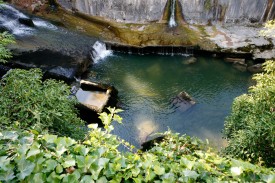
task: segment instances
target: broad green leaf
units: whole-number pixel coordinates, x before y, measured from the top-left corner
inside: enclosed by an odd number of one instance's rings
[[[35,167],[35,163],[31,163],[33,162],[27,160],[24,158],[23,158],[19,160],[17,164],[19,173],[18,173],[17,177],[18,175],[19,180],[23,180],[23,179],[31,174]]]
[[[4,171],[5,172],[0,171],[0,181],[11,182],[15,177],[14,173],[12,169],[8,169],[10,170]]]
[[[157,165],[156,166],[155,164],[154,169],[155,174],[159,175],[163,175],[165,172],[165,168],[163,167],[161,167]]]
[[[94,181],[91,176],[87,175],[83,176],[80,182],[81,183],[94,183]]]
[[[98,128],[98,124],[96,123],[92,124],[90,124],[89,123],[88,128],[93,129],[97,129]]]
[[[199,178],[199,174],[195,171],[191,171],[187,169],[183,171],[183,173],[186,177],[191,178],[196,180],[197,178],[198,176]]]
[[[61,174],[63,172],[63,168],[59,163],[56,167],[56,172],[57,174]]]
[[[78,167],[81,168],[85,167],[85,157],[83,156],[76,156],[76,162]]]
[[[34,183],[41,183],[45,182],[44,178],[42,173],[37,173],[33,176],[32,181]]]
[[[108,181],[105,176],[103,176],[99,178],[96,182],[97,183],[108,183]]]
[[[76,162],[74,158],[70,157],[66,157],[68,158],[65,158],[63,163],[62,164],[64,168],[69,168],[67,167],[75,166]]]
[[[46,161],[44,165],[45,168],[44,168],[43,172],[49,172],[53,171],[56,167],[58,163],[57,162],[57,161],[50,159]]]
[[[242,168],[240,167],[233,167],[229,170],[231,170],[231,174],[234,176],[238,176],[242,174],[243,172]]]
[[[261,176],[262,180],[263,180],[267,183],[274,183],[275,181],[275,174],[271,175],[263,175]]]
[[[35,146],[32,146],[30,150],[28,151],[26,159],[27,158],[28,158],[32,156],[34,156],[40,153],[40,151],[39,147]]]

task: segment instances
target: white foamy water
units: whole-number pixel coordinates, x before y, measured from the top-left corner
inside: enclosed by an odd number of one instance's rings
[[[112,51],[111,50],[107,50],[105,43],[99,42],[101,41],[96,41],[92,48],[93,48],[92,52],[91,53],[91,58],[93,59],[94,63],[96,63],[101,60],[105,59],[107,57],[112,55]]]
[[[171,13],[169,23],[169,27],[176,27],[177,25],[176,21],[175,20],[175,2],[176,4],[175,0],[172,0],[171,9]]]
[[[33,19],[33,22],[35,26],[44,28],[52,30],[57,30],[58,28],[54,25],[46,21],[38,19]]]

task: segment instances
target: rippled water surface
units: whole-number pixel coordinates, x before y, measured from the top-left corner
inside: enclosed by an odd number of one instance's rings
[[[125,110],[121,115],[124,119],[123,125],[115,125],[115,133],[137,146],[143,141],[148,139],[147,135],[157,132],[163,132],[169,128],[174,131],[179,133],[198,136],[203,139],[207,138],[214,145],[220,147],[223,143],[221,131],[223,127],[225,117],[229,114],[232,102],[235,97],[246,92],[251,83],[250,74],[237,71],[229,64],[225,63],[219,59],[199,57],[196,63],[189,65],[185,64],[188,58],[181,56],[155,56],[149,55],[145,56],[117,54],[99,62],[91,68],[91,80],[103,82],[114,85],[119,90],[120,107]],[[196,102],[194,106],[185,111],[172,105],[171,100],[182,91],[186,91],[193,97]]]

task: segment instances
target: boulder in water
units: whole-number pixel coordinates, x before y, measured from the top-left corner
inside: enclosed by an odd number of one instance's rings
[[[180,109],[178,110],[185,111],[191,107],[196,103],[188,93],[184,91],[183,91],[179,93],[176,97],[172,99],[172,104],[173,108]]]
[[[19,17],[18,19],[19,23],[20,23],[29,27],[34,27],[35,26],[32,20],[32,19],[25,17]]]
[[[11,68],[7,66],[3,65],[0,65],[0,78],[2,78]]]
[[[193,64],[197,62],[197,58],[193,57],[188,58],[186,61],[185,60],[183,64],[188,65]]]
[[[249,66],[247,69],[249,72],[254,73],[259,73],[264,71],[262,65],[263,64],[254,64],[256,65]]]
[[[247,64],[240,62],[234,62],[233,65],[233,67],[242,72],[245,72],[247,69]]]
[[[66,83],[70,83],[74,81],[75,79],[76,74],[77,70],[76,68],[67,68],[59,66],[57,66],[47,71],[46,72],[44,76],[45,79],[54,78],[52,79],[62,80],[66,82]]]
[[[224,62],[234,63],[239,62],[237,63],[245,64],[245,59],[243,58],[232,58],[228,57],[224,59],[226,61]]]

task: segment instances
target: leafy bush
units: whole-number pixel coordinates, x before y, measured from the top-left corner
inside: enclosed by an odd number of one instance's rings
[[[69,136],[78,139],[83,139],[86,131],[83,130],[84,122],[79,118],[78,118],[76,109],[74,108],[75,100],[69,100],[68,97],[70,93],[69,86],[68,86],[62,82],[51,80],[41,81],[42,77],[42,72],[38,69],[26,70],[14,69],[8,73],[8,75],[1,80],[0,85],[0,128],[9,130],[22,129],[34,129],[39,132],[48,131],[55,134]]]
[[[274,166],[275,160],[275,86],[275,62],[269,61],[264,64],[265,73],[257,74],[252,78],[258,83],[250,88],[249,93],[236,98],[233,103],[231,115],[226,119],[224,133],[229,142],[228,146],[225,150],[226,153],[245,160],[248,160],[254,163],[263,163],[267,166]]]
[[[169,183],[174,182],[220,182],[224,181],[247,182],[275,182],[275,174],[274,170],[269,169],[238,160],[225,158],[219,156],[209,150],[204,150],[204,144],[198,139],[166,132],[164,141],[157,145],[152,149],[146,152],[132,153],[133,152],[122,153],[117,149],[121,142],[115,135],[110,134],[112,127],[109,123],[113,116],[119,121],[122,119],[114,114],[118,111],[112,110],[110,115],[105,114],[101,116],[107,130],[103,130],[92,124],[89,136],[85,142],[77,142],[70,138],[53,135],[37,135],[27,132],[21,133],[9,131],[0,132],[0,181],[9,182],[68,182],[72,183],[77,182],[87,183],[98,182],[137,182],[165,182]]]
[[[9,44],[14,42],[14,40],[13,36],[7,33],[8,32],[2,32],[4,33],[0,33],[0,63],[3,62],[3,63],[7,61],[5,60],[8,59],[12,57],[11,52],[5,47]],[[0,2],[1,4],[1,0]]]

